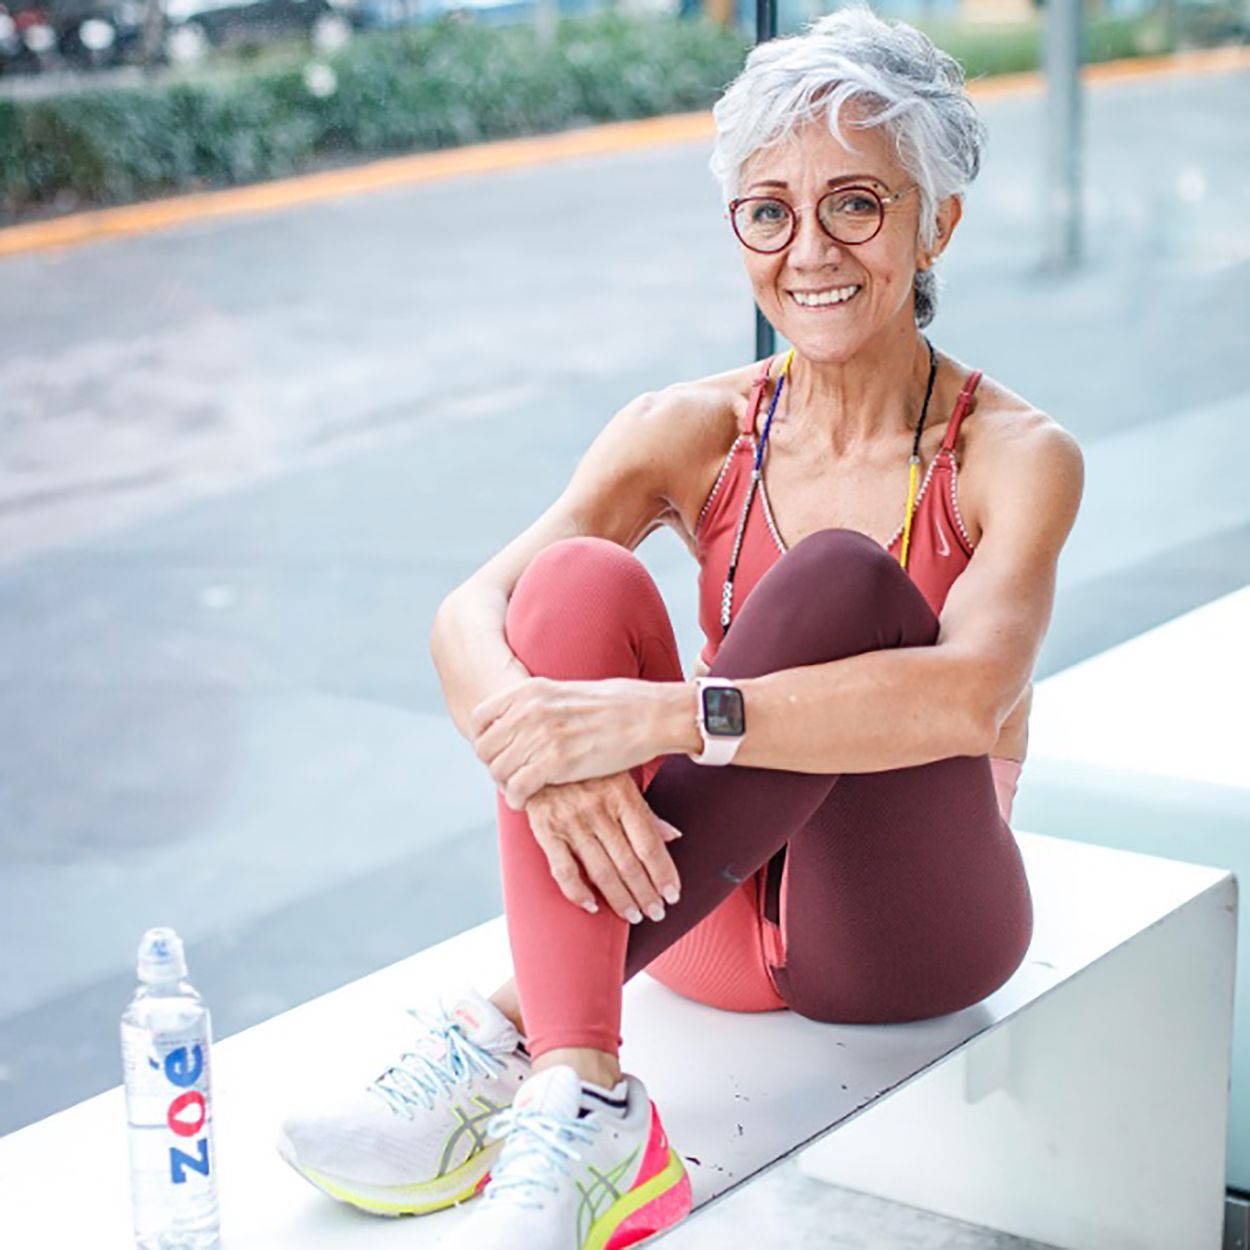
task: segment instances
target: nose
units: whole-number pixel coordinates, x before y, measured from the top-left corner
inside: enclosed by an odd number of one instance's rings
[[[800,266],[813,266],[826,267],[833,263],[841,263],[845,258],[846,247],[831,237],[823,228],[817,219],[815,206],[799,213],[794,235],[789,246],[791,263]]]

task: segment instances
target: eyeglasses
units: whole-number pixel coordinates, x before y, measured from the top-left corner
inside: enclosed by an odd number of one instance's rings
[[[917,188],[915,183],[885,197],[869,186],[852,186],[840,187],[822,196],[816,203],[817,220],[827,235],[838,242],[855,246],[870,241],[882,229],[886,208]],[[783,199],[773,196],[750,196],[733,199],[729,204],[727,214],[740,243],[755,252],[774,253],[786,248],[796,234],[798,209],[793,208]]]

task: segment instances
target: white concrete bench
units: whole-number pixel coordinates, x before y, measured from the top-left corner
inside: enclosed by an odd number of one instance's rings
[[[1242,882],[1250,878],[1250,664],[1250,586],[1224,596],[1039,682],[1030,719],[1030,749],[1014,811],[1018,825],[1045,834],[1232,870]],[[1250,962],[1243,958],[1237,970],[1227,1185],[1250,1192]],[[1250,915],[1242,910],[1238,943],[1244,952],[1250,942]]]
[[[1037,909],[1035,941],[1015,978],[980,1005],[940,1019],[895,1026],[825,1026],[785,1012],[735,1016],[680,998],[644,975],[627,986],[624,1065],[644,1075],[688,1164],[699,1210],[665,1240],[672,1247],[726,1245],[713,1199],[832,1132],[821,1169],[838,1180],[1076,1250],[1198,1250],[1217,1246],[1222,1213],[1230,1019],[1236,913],[1235,879],[1224,871],[1020,833]],[[394,1045],[404,1002],[463,973],[487,990],[509,971],[501,918],[243,1032],[215,1046],[216,1127],[224,1238],[229,1250],[360,1250],[372,1246],[429,1247],[463,1209],[393,1223],[325,1200],[283,1164],[272,1147],[276,1124],[303,1087],[374,1069]],[[0,1139],[0,1246],[34,1250],[128,1250],[130,1239],[124,1112],[119,1088]]]

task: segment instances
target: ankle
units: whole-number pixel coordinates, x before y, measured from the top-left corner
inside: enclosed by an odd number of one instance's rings
[[[610,1090],[620,1081],[622,1074],[618,1058],[611,1053],[589,1048],[557,1048],[544,1053],[534,1060],[533,1069],[536,1074],[554,1065],[565,1064],[574,1068],[581,1080]]]

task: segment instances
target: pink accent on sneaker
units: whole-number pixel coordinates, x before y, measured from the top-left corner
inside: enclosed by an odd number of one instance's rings
[[[491,1174],[488,1170],[479,1181],[474,1190],[474,1197],[478,1194],[486,1187],[490,1180]]]
[[[616,1228],[606,1244],[605,1250],[624,1250],[660,1231],[676,1225],[689,1214],[693,1207],[692,1192],[689,1177],[683,1169],[679,1182],[630,1215]]]
[[[631,1188],[636,1188],[656,1175],[669,1164],[669,1142],[660,1120],[656,1106],[651,1102],[651,1122],[648,1142],[639,1172]]]
[[[653,1101],[651,1107],[651,1125],[648,1142],[639,1172],[631,1188],[632,1192],[671,1167],[674,1161],[681,1170],[679,1178],[666,1190],[632,1213],[620,1223],[606,1243],[605,1250],[623,1250],[679,1222],[691,1211],[693,1203],[689,1177],[671,1147]]]

